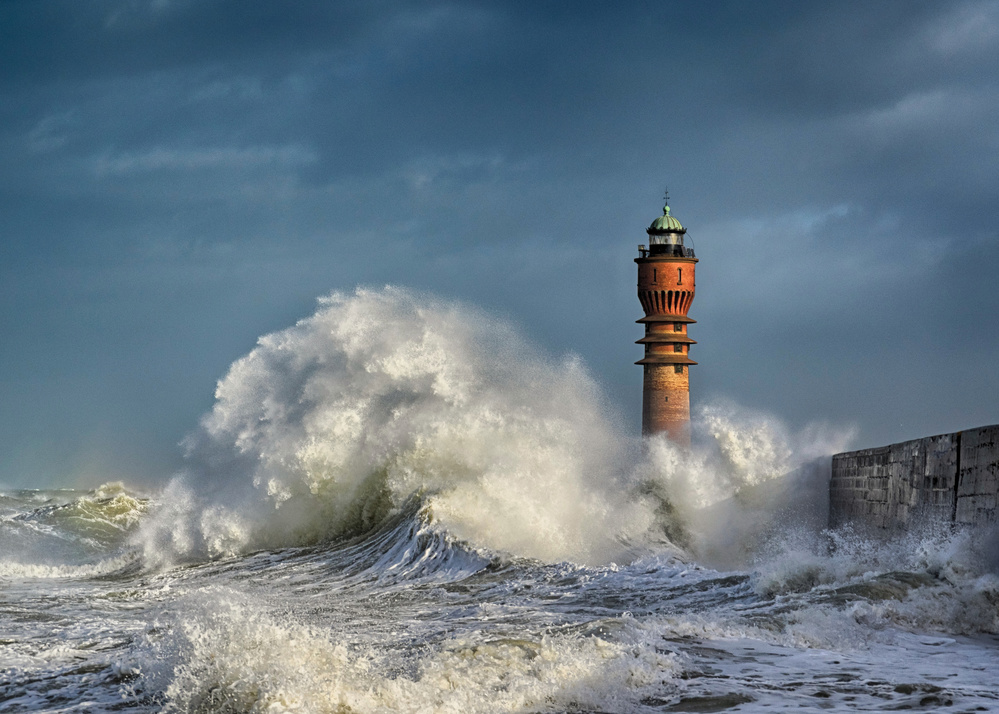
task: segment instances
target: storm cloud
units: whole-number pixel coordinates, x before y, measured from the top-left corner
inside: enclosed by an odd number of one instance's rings
[[[179,464],[178,442],[210,406],[216,379],[263,334],[311,313],[317,295],[361,285],[399,284],[467,301],[512,319],[553,354],[580,354],[633,430],[638,431],[641,385],[633,256],[669,185],[674,214],[689,228],[699,263],[692,401],[725,398],[778,415],[795,426],[821,420],[858,426],[858,447],[999,421],[995,276],[999,267],[996,199],[999,175],[999,2],[306,2],[111,0],[100,2],[4,2],[0,12],[0,483],[163,477]]]

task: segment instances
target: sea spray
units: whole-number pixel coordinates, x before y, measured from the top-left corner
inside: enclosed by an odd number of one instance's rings
[[[261,338],[256,348],[234,364],[217,386],[215,406],[186,442],[189,466],[162,494],[160,509],[137,538],[154,566],[179,558],[227,556],[259,548],[309,544],[366,532],[414,496],[423,500],[430,518],[474,546],[543,560],[597,563],[633,556],[636,548],[680,544],[724,564],[739,561],[731,545],[746,549],[745,529],[774,521],[777,498],[749,504],[749,491],[801,467],[804,459],[848,441],[850,431],[811,427],[792,435],[774,418],[724,403],[708,403],[695,416],[695,448],[685,451],[660,436],[641,440],[624,436],[620,422],[579,358],[554,359],[524,341],[508,323],[468,306],[392,287],[323,297],[316,313],[293,327]]]
[[[146,673],[135,689],[164,692],[164,711],[199,712],[309,711],[314,712],[450,712],[458,714],[529,711],[610,711],[623,706],[632,711],[635,697],[670,692],[681,669],[678,656],[656,650],[659,632],[627,619],[611,639],[592,633],[551,633],[535,637],[514,638],[473,633],[447,637],[420,647],[390,646],[354,636],[341,642],[324,626],[269,612],[268,604],[228,588],[212,587],[182,598],[184,617],[169,626],[176,636],[166,639],[153,634],[143,655],[124,666]]]
[[[550,561],[602,562],[623,551],[623,542],[645,533],[654,515],[643,501],[628,500],[629,441],[620,436],[597,385],[577,358],[552,359],[526,343],[508,323],[469,307],[396,288],[333,294],[321,301],[319,311],[291,328],[260,338],[256,349],[235,363],[217,386],[215,406],[186,444],[190,467],[164,495],[165,515],[152,519],[140,542],[157,545],[154,553],[229,555],[256,548],[304,544],[364,532],[416,493],[425,500],[432,515],[452,533],[479,546]]]
[[[0,512],[0,577],[6,572],[57,573],[75,571],[86,572],[90,566],[79,566],[80,559],[91,561],[107,556],[108,551],[121,547],[136,530],[149,508],[149,501],[146,497],[128,489],[120,482],[110,482],[83,493],[60,489],[45,491],[14,490],[3,495],[4,512]],[[114,568],[108,564],[102,569]],[[126,558],[135,560],[132,554]]]
[[[696,410],[693,419],[694,444],[690,450],[679,447],[660,435],[645,439],[645,457],[632,470],[640,491],[650,496],[657,505],[658,527],[689,550],[694,557],[718,567],[747,567],[756,549],[776,531],[805,526],[814,533],[826,527],[828,498],[828,454],[844,449],[854,437],[854,428],[811,423],[795,433],[771,415],[741,407],[729,401],[709,401]]]

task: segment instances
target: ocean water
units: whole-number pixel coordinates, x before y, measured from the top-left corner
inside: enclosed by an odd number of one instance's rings
[[[524,341],[510,325],[467,306],[392,288],[330,295],[311,318],[264,338],[218,382],[215,405],[186,440],[187,467],[147,493],[117,481],[89,490],[5,490],[0,498],[0,712],[684,712],[814,710],[999,711],[999,569],[996,532],[928,530],[887,539],[825,528],[828,455],[849,445],[850,431],[819,425],[794,433],[770,417],[730,404],[709,404],[696,414],[694,449],[680,451],[664,440],[631,438],[580,360],[551,358]]]

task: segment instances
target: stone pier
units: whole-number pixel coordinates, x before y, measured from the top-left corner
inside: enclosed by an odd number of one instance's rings
[[[949,522],[959,524],[983,524],[999,522],[999,424],[874,448],[833,455],[830,488],[830,527],[848,523],[883,529],[901,529],[923,522]]]

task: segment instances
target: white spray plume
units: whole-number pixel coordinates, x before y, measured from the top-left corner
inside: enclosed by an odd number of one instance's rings
[[[659,437],[646,440],[643,457],[638,440],[625,437],[595,382],[577,358],[551,359],[524,341],[508,323],[467,306],[392,287],[379,290],[360,289],[323,298],[316,313],[288,329],[267,335],[218,382],[215,406],[186,443],[191,467],[161,494],[159,508],[137,535],[150,563],[167,562],[174,556],[213,557],[260,548],[312,543],[331,537],[361,533],[413,498],[420,498],[434,522],[472,546],[550,561],[603,562],[627,556],[628,548],[656,540],[662,524],[694,530],[691,546],[717,539],[697,516],[705,508],[790,471],[814,451],[818,430],[792,436],[774,419],[725,404],[703,409],[694,424],[704,444],[687,453]]]
[[[668,532],[701,559],[720,567],[744,567],[756,548],[774,528],[805,525],[814,530],[826,526],[828,503],[829,454],[845,449],[855,435],[854,428],[839,428],[824,424],[810,424],[795,434],[772,416],[723,400],[703,405],[693,416],[694,447],[686,451],[662,436],[647,439],[646,460],[635,469],[642,484],[664,505],[659,512]]]
[[[549,560],[602,561],[621,551],[620,538],[644,531],[653,516],[642,504],[628,504],[621,487],[627,444],[613,429],[598,388],[578,359],[551,360],[523,341],[507,323],[469,307],[394,288],[329,295],[314,315],[285,330],[262,337],[253,351],[235,363],[217,386],[215,407],[202,421],[202,428],[186,441],[191,464],[185,486],[176,485],[166,494],[169,514],[145,532],[146,543],[167,542],[215,556],[250,548],[301,543],[364,529],[415,494],[425,499],[434,518],[456,536],[479,546]],[[192,489],[202,505],[191,510]],[[162,529],[185,534],[163,536]],[[173,512],[188,510],[186,520]]]

